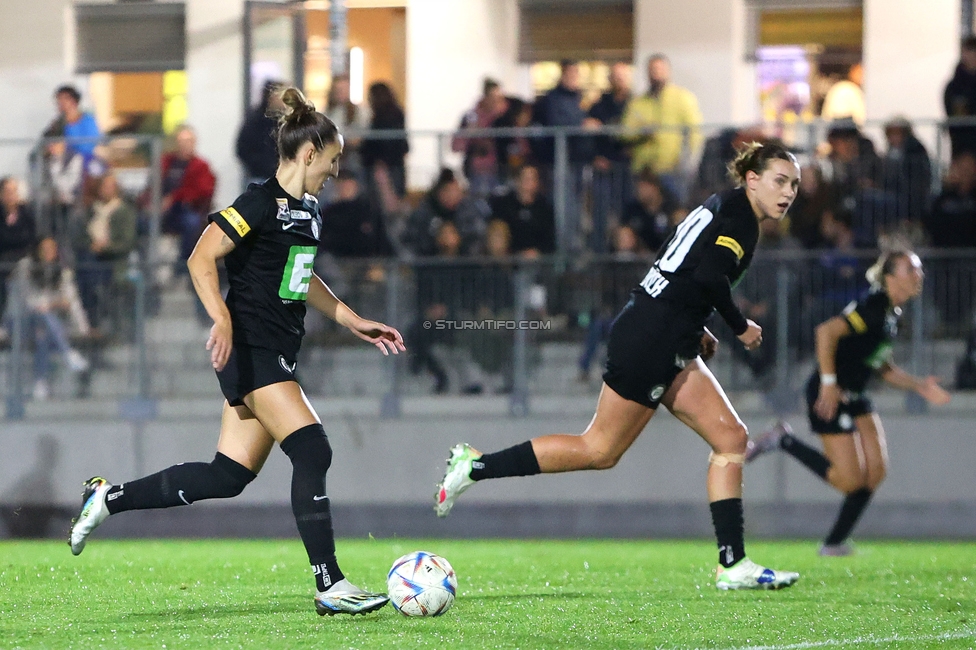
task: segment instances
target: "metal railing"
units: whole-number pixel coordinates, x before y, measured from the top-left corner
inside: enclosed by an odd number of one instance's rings
[[[572,138],[622,135],[619,126],[600,129],[534,128],[466,131],[466,137],[551,139],[554,160],[543,179],[556,214],[556,254],[538,259],[469,257],[454,260],[414,257],[409,249],[398,245],[399,259],[319,261],[320,273],[344,300],[362,314],[400,326],[412,348],[409,359],[381,365],[357,341],[311,315],[302,366],[312,393],[376,395],[386,416],[398,414],[400,397],[438,391],[507,393],[513,414],[528,413],[531,395],[595,391],[605,330],[651,262],[652,252],[604,252],[612,249],[611,232],[623,223],[621,212],[631,178],[625,162],[607,171],[571,158]],[[99,323],[97,340],[81,341],[97,356],[87,384],[56,386],[56,396],[85,395],[124,399],[133,413],[152,414],[144,400],[217,389],[201,347],[206,334],[194,298],[184,281],[173,277],[182,264],[161,254],[167,237],[161,235],[161,138],[139,136],[102,140],[127,195],[149,197],[141,212],[138,254],[112,266],[74,256],[66,245],[64,258],[86,290],[101,294],[88,317]],[[811,363],[813,326],[835,313],[867,286],[862,273],[876,253],[869,249],[850,250],[760,250],[737,295],[747,313],[763,325],[766,343],[757,355],[743,352],[730,335],[712,366],[727,385],[765,390],[788,385]],[[923,250],[927,271],[925,295],[907,308],[903,323],[910,337],[900,339],[899,360],[915,371],[950,372],[972,328],[976,250]],[[32,352],[37,345],[27,303],[29,280],[0,265],[0,272],[9,282],[4,321],[7,335],[3,353],[7,417],[20,417],[30,393]],[[884,159],[854,171],[865,175],[848,189],[865,205],[851,207],[868,244],[879,228],[906,220],[917,224],[921,217],[885,195],[902,196],[908,186],[885,174]],[[365,141],[410,138],[411,152],[405,160],[412,176],[433,175],[439,165],[461,162],[449,144],[454,132],[378,132],[359,134]],[[30,198],[42,232],[58,235],[52,183],[43,166],[47,140],[34,147]],[[830,125],[815,123],[793,127],[792,134],[782,125],[766,128],[771,134],[789,136],[804,162],[835,175],[844,163],[817,154]],[[930,143],[930,179],[920,205],[929,204],[948,163],[947,122],[916,121],[916,132]],[[677,176],[687,205],[725,181],[699,167],[687,151]],[[390,232],[396,240],[410,207],[404,199],[389,205],[377,199]],[[344,354],[356,355],[358,377],[329,381],[316,378],[342,375]],[[722,127],[701,127],[706,143],[723,135]],[[85,218],[80,195],[69,219]],[[368,170],[361,167],[366,191],[370,192]],[[876,135],[880,124],[870,124],[863,132]]]
[[[393,324],[402,330],[410,352],[405,358],[386,359],[329,320],[308,316],[308,334],[299,361],[299,375],[311,394],[378,398],[384,416],[397,416],[402,397],[442,393],[507,394],[513,415],[529,413],[532,396],[594,393],[598,387],[605,341],[611,323],[650,264],[652,258],[604,255],[568,260],[562,257],[444,260],[357,260],[330,264],[320,271],[346,302],[363,315]],[[70,373],[68,360],[53,350],[54,397],[116,398],[136,413],[153,412],[148,400],[205,394],[219,396],[205,350],[206,323],[186,282],[158,283],[159,269],[133,257],[121,277],[105,264],[77,268],[78,277],[98,282],[98,331],[93,335],[72,337],[69,342],[87,356],[91,367],[82,373]],[[735,295],[744,311],[764,328],[764,344],[757,352],[746,352],[717,317],[709,325],[724,343],[710,366],[727,388],[765,391],[785,410],[794,408],[801,383],[813,365],[814,326],[837,313],[869,288],[862,274],[874,259],[873,251],[760,251]],[[951,385],[953,369],[962,356],[976,305],[976,250],[921,251],[926,270],[925,292],[906,307],[896,348],[896,362],[919,374],[941,374]],[[22,417],[38,367],[32,361],[48,334],[30,304],[31,273],[22,271],[8,275],[7,350],[0,353],[5,373],[8,418]]]

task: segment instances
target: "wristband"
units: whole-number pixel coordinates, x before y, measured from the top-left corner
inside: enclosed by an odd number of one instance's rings
[[[837,377],[836,374],[820,374],[820,381],[822,386],[829,386],[836,385],[837,381]]]

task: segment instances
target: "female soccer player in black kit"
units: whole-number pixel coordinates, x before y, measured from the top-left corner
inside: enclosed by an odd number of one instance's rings
[[[873,494],[885,477],[887,469],[887,447],[882,423],[865,391],[869,379],[876,373],[895,388],[914,391],[931,403],[941,405],[950,402],[950,395],[940,387],[935,377],[914,377],[895,365],[891,359],[892,346],[902,306],[922,290],[923,271],[918,255],[903,250],[884,253],[866,274],[872,288],[864,298],[847,306],[840,315],[832,317],[816,328],[815,348],[819,369],[813,373],[806,385],[809,426],[822,440],[824,454],[810,447],[793,435],[787,423],[781,422],[749,444],[747,463],[765,452],[781,449],[791,455],[846,496],[837,519],[820,549],[822,556],[847,556],[854,551],[846,541]]]
[[[737,188],[710,197],[682,221],[658,253],[655,262],[611,327],[604,383],[593,420],[581,435],[547,435],[492,454],[483,454],[463,443],[452,448],[446,473],[435,494],[437,515],[445,517],[462,491],[483,479],[614,467],[662,404],[710,444],[707,492],[719,547],[716,586],[721,589],[755,589],[787,587],[798,579],[798,574],[760,567],[745,556],[743,536],[742,471],[748,434],[722,389],[698,354],[714,351],[715,340],[703,325],[716,309],[749,350],[761,344],[761,327],[743,316],[731,298],[731,289],[748,268],[758,239],[760,219],[782,219],[796,195],[799,178],[798,161],[779,143],[753,144],[743,150],[729,166]]]
[[[262,183],[252,185],[229,207],[213,215],[187,263],[194,286],[213,323],[207,345],[225,400],[216,456],[211,463],[184,463],[140,479],[114,486],[98,476],[85,483],[82,510],[70,533],[71,551],[80,554],[91,531],[109,516],[123,511],[188,505],[203,499],[235,497],[256,477],[276,441],[293,463],[291,501],[299,532],[308,553],[316,582],[315,607],[319,614],[365,613],[377,610],[388,601],[386,595],[365,592],[346,580],[337,562],[325,477],[333,454],[321,422],[294,377],[297,356],[303,337],[306,302],[388,355],[406,349],[397,329],[362,318],[337,298],[312,269],[321,229],[321,218],[315,197],[327,179],[336,175],[344,141],[333,123],[312,106],[296,88],[286,88],[281,97],[288,110],[280,119],[277,140],[280,159],[275,176]],[[216,262],[224,258],[230,286],[226,301],[220,295]]]

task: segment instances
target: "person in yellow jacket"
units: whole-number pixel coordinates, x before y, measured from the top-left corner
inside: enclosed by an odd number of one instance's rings
[[[647,66],[649,83],[649,90],[645,95],[632,98],[622,116],[621,125],[636,130],[651,127],[661,127],[649,133],[624,134],[624,140],[632,145],[631,162],[633,173],[639,173],[645,169],[651,169],[679,197],[684,197],[683,184],[678,176],[685,148],[690,152],[698,149],[702,140],[700,129],[702,118],[697,99],[691,91],[670,82],[670,62],[664,54],[654,54],[649,58]]]

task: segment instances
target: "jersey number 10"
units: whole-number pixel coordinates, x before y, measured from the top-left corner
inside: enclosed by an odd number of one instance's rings
[[[678,226],[674,234],[655,264],[661,271],[674,272],[680,267],[692,247],[702,232],[711,222],[714,216],[711,211],[700,206],[686,217]]]
[[[678,226],[675,232],[641,283],[641,285],[650,296],[657,297],[670,282],[661,275],[661,271],[672,273],[678,270],[692,247],[703,231],[712,221],[714,216],[711,211],[700,206],[686,217]]]

